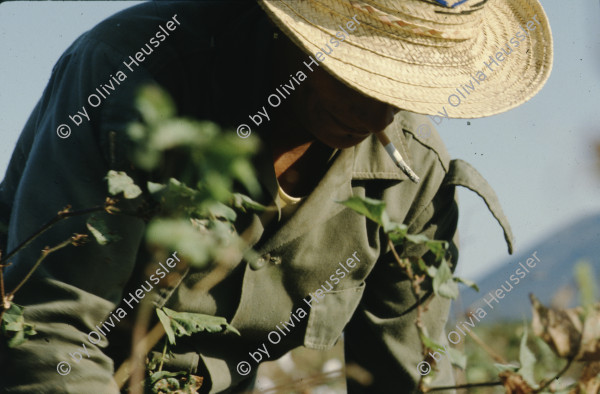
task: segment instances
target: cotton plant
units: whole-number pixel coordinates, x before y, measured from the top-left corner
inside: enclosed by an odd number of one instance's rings
[[[161,168],[168,153],[176,151],[188,160],[182,172],[159,183],[151,182],[141,185],[135,183],[133,174],[111,170],[106,175],[108,197],[102,205],[76,211],[67,206],[35,233],[0,260],[0,314],[2,335],[10,347],[19,346],[36,333],[34,326],[26,322],[23,312],[25,308],[13,302],[15,294],[50,254],[65,247],[78,246],[91,239],[103,246],[120,240],[119,234],[108,229],[101,216],[106,214],[139,216],[147,222],[145,238],[150,250],[160,256],[176,250],[190,268],[207,270],[222,265],[231,266],[242,259],[251,260],[255,255],[241,235],[237,235],[235,224],[239,212],[262,211],[266,208],[253,199],[260,195],[260,188],[250,161],[259,144],[256,138],[239,139],[234,132],[223,132],[217,124],[175,117],[175,105],[166,94],[157,87],[149,86],[142,91],[136,102],[142,119],[130,125],[127,132],[132,141],[132,164],[139,170],[151,172]],[[431,338],[420,320],[432,297],[425,297],[429,292],[435,297],[454,299],[458,296],[458,283],[477,289],[473,282],[453,275],[447,242],[430,239],[422,234],[409,234],[406,225],[394,222],[389,218],[383,201],[355,196],[340,203],[378,224],[386,235],[389,249],[410,280],[412,291],[418,301],[415,321],[425,361],[430,352],[442,347]],[[600,326],[600,309],[586,280],[593,275],[579,272],[587,299],[581,308],[564,311],[549,310],[532,297],[534,308],[533,333],[547,343],[557,356],[572,362],[587,362],[582,377],[570,389],[573,394],[598,391],[600,383],[593,373],[600,363],[598,334],[596,328]],[[146,355],[163,337],[162,356],[147,359],[145,385],[153,393],[179,392],[194,393],[202,386],[203,377],[183,372],[163,371],[163,366],[178,338],[201,332],[239,332],[222,317],[174,311],[164,307],[155,310],[159,323],[147,335]],[[16,252],[28,246],[30,242],[62,220],[81,215],[87,216],[86,228],[58,245],[45,248],[31,269],[13,290],[5,289],[2,273]],[[527,333],[521,339],[519,365],[499,364],[498,381],[442,388],[446,389],[502,385],[508,393],[540,393],[552,390],[551,379],[536,380],[533,368],[537,359],[527,346]],[[424,245],[433,257],[434,264],[427,265],[422,257],[401,257],[396,248],[410,244]],[[457,350],[450,348],[447,354],[453,365],[465,369],[467,357]],[[443,389],[429,386],[432,374],[417,383],[421,393]],[[120,204],[125,200],[140,202],[138,211],[128,212]],[[128,369],[119,376],[120,369],[114,377],[123,385],[129,375]],[[250,195],[232,192],[237,181]],[[129,387],[134,392],[141,389],[135,384]]]

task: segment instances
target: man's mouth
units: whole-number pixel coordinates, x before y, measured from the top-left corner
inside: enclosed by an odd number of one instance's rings
[[[330,112],[326,110],[327,113],[337,126],[345,130],[349,131],[353,134],[359,135],[359,136],[363,137],[368,135],[371,134],[368,130],[364,129],[357,129],[350,126],[346,124]]]

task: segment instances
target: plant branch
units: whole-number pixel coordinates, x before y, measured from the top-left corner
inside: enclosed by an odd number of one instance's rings
[[[117,200],[113,198],[107,197],[104,204],[89,208],[75,211],[71,211],[70,204],[62,210],[58,212],[56,216],[43,225],[33,234],[16,247],[9,253],[4,258],[0,259],[0,265],[12,257],[19,251],[24,248],[34,240],[60,221],[70,218],[87,214],[104,211],[110,214],[117,214],[136,217],[140,217],[139,213],[133,212],[122,211],[116,207]]]
[[[148,335],[148,331],[155,308],[151,302],[142,302],[133,327],[133,338],[131,357],[131,368],[129,378],[130,382],[128,391],[132,394],[143,394],[143,386],[140,384],[144,381],[145,363],[145,357],[150,350],[158,341],[160,338],[159,336],[149,349],[147,348],[145,339]]]
[[[477,387],[488,387],[501,385],[504,384],[500,381],[495,382],[472,383],[460,385],[452,386],[441,386],[425,388],[423,391],[425,393],[435,391],[447,390],[458,389],[465,389]]]
[[[162,323],[158,322],[144,337],[133,342],[136,343],[136,350],[132,351],[132,355],[119,366],[114,375],[114,378],[121,390],[134,370],[135,354],[146,354],[158,343],[165,333]],[[226,262],[218,261],[216,272],[212,271],[201,281],[202,285],[207,293],[215,285],[221,280],[232,267],[220,267]],[[276,213],[266,211],[259,218],[265,228],[274,218]],[[249,245],[252,235],[252,231],[250,227],[240,234],[240,238],[244,245]],[[198,285],[197,283],[194,288]]]
[[[571,365],[573,361],[573,358],[569,358],[565,366],[552,378],[547,381],[539,388],[534,390],[533,393],[539,393],[543,391],[546,388],[554,381],[559,378],[568,370]]]
[[[392,241],[388,237],[388,243],[394,256],[398,262],[402,265],[402,260],[395,249],[395,247]]]
[[[5,303],[5,294],[4,283],[3,272],[4,266],[2,265],[0,265],[0,300],[2,303],[2,305],[3,309],[7,309]],[[1,317],[0,320],[1,322]]]
[[[59,244],[51,248],[47,247],[43,249],[41,255],[27,274],[15,288],[7,294],[4,294],[3,269],[4,267],[0,265],[0,284],[2,299],[2,304],[0,310],[0,322],[1,322],[5,311],[10,308],[10,302],[13,300],[16,293],[24,284],[27,281],[48,255],[69,245],[69,244],[78,245],[87,237],[87,235],[75,234],[73,236]]]
[[[146,353],[155,346],[165,333],[164,328],[160,322],[158,322],[139,343],[138,346],[142,347],[146,350]],[[124,386],[128,379],[132,371],[133,358],[131,357],[124,361],[114,375],[114,378],[118,385],[120,389]]]
[[[400,265],[406,272],[411,282],[411,289],[413,294],[416,298],[417,308],[417,317],[416,321],[417,327],[422,332],[422,327],[421,316],[422,312],[421,308],[420,285],[417,281],[418,280],[415,276],[410,263],[404,262],[398,254],[392,241],[388,238],[388,243],[394,256]],[[422,342],[423,351],[425,355],[425,345]]]
[[[70,205],[61,211],[59,211],[57,215],[46,223],[37,231],[29,237],[16,247],[9,253],[5,257],[0,260],[0,264],[4,263],[13,256],[19,251],[24,248],[30,243],[54,225],[59,222],[65,219],[72,217],[100,211],[104,211],[106,208],[106,204],[103,205],[77,211],[70,211]]]
[[[420,284],[418,283],[411,266],[410,263],[403,262],[401,258],[398,254],[392,241],[388,237],[388,244],[394,256],[399,264],[406,272],[411,282],[411,290],[416,299],[416,317],[415,324],[421,345],[423,357],[427,357],[427,347],[424,342],[422,336],[423,338],[424,333],[422,321],[422,307],[420,293]],[[417,385],[420,389],[423,387],[424,375],[421,375]]]
[[[469,331],[469,334],[474,341],[481,347],[482,347],[485,352],[497,362],[504,364],[508,363],[502,356],[497,353],[489,346],[482,341],[474,331]]]
[[[76,234],[69,239],[58,245],[52,248],[47,247],[42,250],[42,254],[31,270],[12,292],[5,295],[3,268],[11,264],[4,264],[18,252],[26,247],[38,237],[59,222],[68,218],[103,211],[112,214],[118,213],[123,215],[138,216],[134,213],[121,211],[115,206],[118,200],[107,197],[103,205],[93,207],[76,211],[71,211],[69,205],[62,210],[58,212],[56,216],[44,224],[34,233],[22,242],[4,257],[0,259],[0,301],[2,304],[0,310],[0,320],[1,322],[4,311],[8,309],[15,294],[21,287],[31,276],[48,254],[58,250],[66,246],[70,243],[77,246],[87,235]]]
[[[164,360],[166,355],[167,345],[167,338],[165,338],[164,343],[163,350],[161,358],[161,360],[158,371],[161,372],[164,364]]]
[[[70,238],[51,248],[47,247],[43,249],[41,255],[38,259],[34,265],[27,274],[15,288],[5,297],[12,299],[17,291],[21,288],[48,255],[61,249],[69,245],[80,241],[82,237],[86,237],[86,235],[76,234]]]

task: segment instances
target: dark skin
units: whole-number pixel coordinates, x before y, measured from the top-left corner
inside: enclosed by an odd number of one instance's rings
[[[334,149],[341,149],[355,146],[373,133],[381,132],[393,121],[393,117],[400,110],[395,107],[366,96],[344,84],[332,76],[321,67],[314,66],[311,73],[302,62],[308,59],[307,55],[280,33],[274,53],[275,72],[273,76],[273,89],[286,82],[300,70],[304,72],[307,77],[274,113],[271,140],[275,173],[280,184],[285,192],[293,196],[306,196],[312,191],[327,169],[326,163]]]

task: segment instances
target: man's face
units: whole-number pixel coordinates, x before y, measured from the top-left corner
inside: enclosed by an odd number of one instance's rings
[[[344,148],[356,145],[373,133],[381,131],[391,123],[395,114],[399,111],[394,107],[363,95],[357,91],[343,84],[323,69],[314,71],[305,82],[306,90],[302,92],[304,96],[304,102],[298,110],[305,113],[299,119],[304,122],[303,126],[317,139],[328,146],[335,148]]]
[[[295,75],[298,70],[305,72],[307,77],[287,100],[284,111],[288,112],[283,116],[291,117],[292,122],[324,144],[333,148],[345,148],[353,146],[367,138],[370,134],[381,131],[393,121],[394,114],[398,112],[397,108],[366,96],[340,82],[321,67],[313,66],[313,72],[308,71],[302,62],[309,60],[307,55],[285,38],[284,46],[280,52],[285,58],[281,76],[290,74]]]

